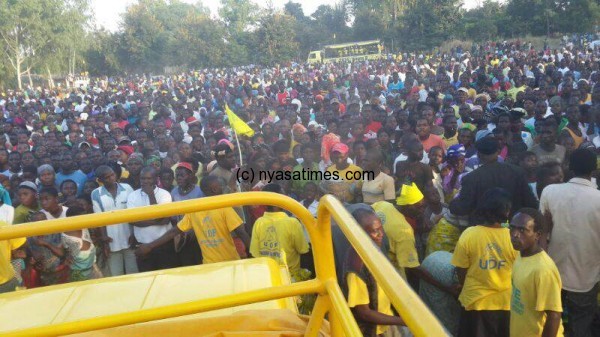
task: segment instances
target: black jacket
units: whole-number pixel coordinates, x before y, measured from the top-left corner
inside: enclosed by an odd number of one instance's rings
[[[477,221],[474,216],[474,212],[481,200],[483,195],[487,190],[497,187],[502,188],[509,192],[512,197],[512,203],[511,216],[517,211],[524,207],[538,208],[538,202],[529,186],[524,170],[519,167],[508,164],[498,162],[483,165],[467,175],[462,179],[459,197],[451,201],[449,208],[451,213],[455,215],[462,216],[469,215],[471,224],[475,224]]]

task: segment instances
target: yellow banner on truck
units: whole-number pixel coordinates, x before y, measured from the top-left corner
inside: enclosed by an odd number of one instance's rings
[[[382,55],[383,46],[379,40],[372,40],[368,41],[355,42],[324,46],[322,50],[312,51],[309,54],[307,62],[311,64],[322,63],[331,63],[352,61],[353,62],[358,61],[373,60],[380,59]]]

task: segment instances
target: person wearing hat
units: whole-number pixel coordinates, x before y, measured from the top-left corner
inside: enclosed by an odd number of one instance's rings
[[[174,202],[195,199],[204,197],[204,194],[198,185],[195,167],[193,162],[181,161],[175,165],[175,177],[177,185],[171,192],[172,197]],[[202,255],[199,247],[196,243],[196,237],[192,229],[175,238],[175,248],[181,261],[182,266],[199,265],[202,261]],[[174,217],[174,221],[178,222],[182,220],[182,216]]]
[[[343,197],[346,202],[352,203],[361,199],[362,183],[362,176],[363,170],[359,167],[353,164],[348,163],[348,159],[349,147],[345,144],[340,142],[331,147],[331,157],[332,165],[325,170],[330,173],[333,178],[328,180],[339,180],[345,185],[346,189]]]
[[[25,181],[20,183],[17,191],[17,196],[19,200],[19,205],[15,209],[14,213],[13,224],[19,224],[27,222],[29,214],[32,212],[36,212],[40,210],[39,204],[37,199],[38,187],[35,183],[29,181]]]
[[[446,155],[446,161],[445,165],[449,170],[447,174],[443,178],[442,184],[446,197],[446,201],[452,200],[460,188],[461,180],[465,171],[465,158],[466,152],[465,147],[461,144],[457,144],[450,147]]]
[[[52,165],[46,164],[42,164],[44,165],[39,166],[37,171],[38,175],[39,186],[38,187],[40,190],[45,187],[57,187],[56,178],[56,174],[54,169]]]
[[[197,239],[197,242],[202,251],[202,264],[237,260],[241,259],[234,243],[234,237],[239,237],[248,248],[250,239],[244,228],[242,219],[237,214],[233,208],[227,206],[227,208],[191,213],[187,214],[179,221],[177,225],[166,232],[161,236],[150,242],[140,245],[136,250],[136,254],[138,258],[150,255],[162,246],[169,243],[177,236],[185,232],[193,230]],[[201,180],[200,187],[204,195],[209,196],[214,196],[223,194],[223,186],[220,182],[218,176],[206,176]],[[187,164],[177,168],[180,170],[188,170]],[[193,176],[192,169],[186,174]]]
[[[341,116],[345,113],[346,109],[345,105],[341,104],[338,98],[332,98],[330,101],[331,110],[336,118]]]
[[[462,179],[460,192],[457,197],[450,202],[449,207],[452,214],[460,216],[467,215],[471,216],[470,220],[473,225],[476,220],[474,211],[481,202],[481,198],[487,190],[497,187],[501,187],[507,190],[512,198],[514,209],[519,209],[523,207],[538,208],[538,202],[529,186],[525,173],[521,168],[508,164],[498,162],[498,157],[499,153],[498,142],[495,138],[488,136],[481,139],[476,142],[477,154],[481,166],[466,175]]]
[[[400,195],[395,199],[395,205],[386,201],[380,201],[373,204],[373,208],[383,224],[384,231],[389,243],[389,247],[388,258],[402,277],[407,281],[407,274],[413,276],[412,279],[421,279],[451,294],[458,294],[457,290],[443,285],[435,280],[431,275],[420,268],[419,257],[417,252],[414,231],[414,226],[423,216],[425,208],[425,199],[423,194],[413,182],[411,185],[402,185]]]
[[[223,142],[216,145],[212,153],[216,161],[216,163],[210,171],[209,169],[209,175],[213,176],[218,176],[221,180],[225,193],[230,193],[236,190],[235,185],[233,170],[236,164],[235,159],[234,146],[230,143]]]
[[[523,121],[523,117],[526,116],[526,111],[521,108],[514,108],[509,111],[510,119],[510,130],[512,133],[512,144],[523,142],[529,150],[534,144],[534,140],[530,132],[526,131],[524,127]]]

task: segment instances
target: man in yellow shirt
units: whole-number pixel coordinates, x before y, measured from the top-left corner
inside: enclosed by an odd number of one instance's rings
[[[233,236],[241,239],[245,246],[249,247],[250,240],[241,219],[232,207],[225,208],[186,214],[181,221],[162,236],[156,240],[150,243],[144,244],[137,248],[135,253],[138,257],[142,257],[148,254],[154,249],[172,240],[178,235],[183,233],[188,230],[193,229],[201,249],[203,264],[221,262],[235,260],[239,260],[240,256],[233,241]],[[214,196],[223,194],[223,186],[220,181],[218,176],[205,176],[201,182],[201,189],[206,196]]]
[[[348,303],[361,330],[363,336],[374,337],[383,334],[392,326],[395,331],[397,326],[403,326],[405,324],[401,317],[395,316],[391,308],[391,302],[384,292],[377,283],[374,277],[365,266],[355,250],[351,249],[348,253],[344,269],[344,279],[345,283],[344,290],[346,291]],[[381,221],[377,215],[371,209],[359,209],[352,213],[356,220],[377,246],[381,247],[384,233]]]
[[[361,199],[362,191],[362,169],[356,165],[348,163],[348,159],[349,147],[343,143],[337,143],[331,147],[331,157],[332,165],[327,168],[327,172],[332,173],[332,178],[326,180],[338,180],[343,182],[346,186],[345,192],[341,195],[336,195],[338,198],[345,199],[341,202],[356,203]]]
[[[11,258],[25,258],[25,255],[22,249],[26,242],[26,238],[15,238],[17,239],[5,240],[0,240],[0,294],[3,293],[14,291],[18,285],[18,283],[15,277],[14,270],[11,264]],[[0,227],[8,225],[4,222],[0,222]]]
[[[296,282],[306,279],[301,271],[301,264],[300,266],[301,255],[309,253],[309,246],[303,230],[302,225],[297,219],[289,216],[278,207],[268,206],[266,211],[263,216],[256,220],[253,227],[250,245],[250,252],[253,257],[270,257],[276,260],[280,263],[286,263],[292,276]],[[262,190],[268,192],[283,193],[281,187],[274,182],[265,186]]]
[[[414,279],[420,279],[433,285],[444,291],[449,293],[454,296],[458,294],[458,290],[451,287],[447,287],[442,284],[426,271],[420,267],[418,255],[415,243],[414,231],[402,212],[410,209],[415,213],[420,213],[421,218],[424,209],[420,205],[425,198],[416,185],[414,183],[410,186],[405,184],[402,188],[401,195],[396,199],[397,206],[385,201],[381,201],[373,204],[372,207],[382,222],[384,230],[389,242],[389,259],[402,277],[407,280],[406,274],[412,274]],[[414,216],[410,211],[408,216]]]
[[[538,210],[530,208],[523,208],[516,213],[510,224],[511,240],[514,248],[521,251],[514,264],[512,274],[512,296],[511,300],[510,337],[563,337],[563,328],[561,320],[562,307],[561,296],[562,283],[558,269],[553,261],[545,251],[537,244],[545,231],[545,218]]]
[[[484,193],[476,211],[480,217],[478,225],[466,229],[459,238],[451,262],[456,268],[459,280],[463,287],[459,297],[459,301],[463,308],[460,319],[458,337],[487,337],[491,336],[502,337],[509,337],[511,275],[512,267],[517,255],[511,244],[509,229],[501,226],[507,220],[511,209],[511,196],[507,191],[500,188],[493,188]]]

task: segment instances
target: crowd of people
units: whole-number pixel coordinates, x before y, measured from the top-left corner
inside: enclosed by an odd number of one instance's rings
[[[504,42],[475,55],[462,51],[447,55],[402,55],[386,60],[355,63],[199,70],[167,77],[134,76],[91,80],[89,86],[65,90],[37,88],[1,93],[0,137],[5,145],[0,150],[0,218],[5,226],[200,198],[242,191],[267,191],[287,195],[301,202],[315,217],[320,195],[330,193],[341,201],[453,336],[598,336],[598,283],[600,279],[600,192],[596,183],[598,148],[600,144],[600,79],[598,50],[571,48],[537,50],[526,45]],[[313,271],[309,239],[300,222],[281,209],[267,205],[222,209],[15,240],[0,241],[0,292],[183,266],[265,256],[286,264],[294,281],[309,279]],[[371,274],[334,224],[332,228],[338,277],[364,336],[410,334]],[[253,130],[239,135],[226,116],[229,108]],[[330,172],[326,174],[277,175],[273,172]],[[305,296],[300,304],[302,312],[310,312],[311,299]]]

